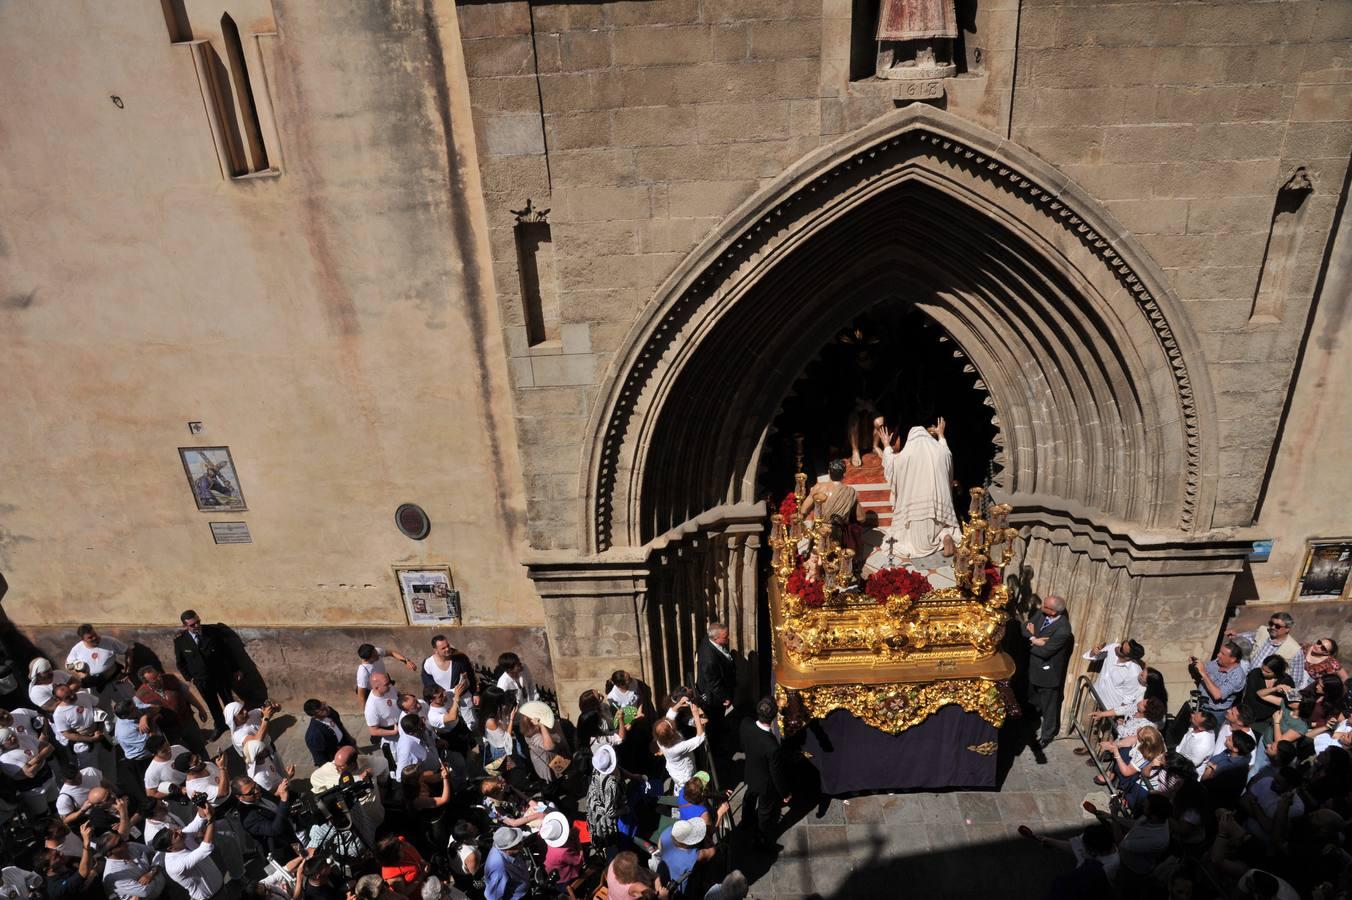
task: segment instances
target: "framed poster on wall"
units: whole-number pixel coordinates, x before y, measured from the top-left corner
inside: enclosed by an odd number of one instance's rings
[[[454,587],[449,566],[395,566],[394,569],[409,625],[459,625],[461,621],[460,593]]]
[[[1309,540],[1294,599],[1298,602],[1321,601],[1347,599],[1349,576],[1352,572],[1352,538]]]

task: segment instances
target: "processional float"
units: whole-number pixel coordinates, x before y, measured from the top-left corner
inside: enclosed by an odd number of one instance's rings
[[[806,476],[800,470],[795,488],[772,517],[773,576],[770,592],[775,690],[784,735],[802,733],[828,793],[889,789],[994,785],[996,733],[1014,707],[1008,681],[1015,668],[1010,656],[999,650],[1007,622],[1008,589],[1002,577],[1019,531],[1008,526],[1009,505],[991,503],[983,488],[972,488],[970,515],[952,561],[956,586],[934,589],[925,575],[908,567],[883,568],[862,580],[856,573],[854,551],[844,547],[830,521],[805,522],[799,510],[806,495]],[[918,753],[928,759],[905,759]]]

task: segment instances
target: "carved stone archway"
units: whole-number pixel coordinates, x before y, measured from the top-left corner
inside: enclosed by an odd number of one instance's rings
[[[1132,626],[1162,664],[1180,662],[1214,631],[1239,562],[1239,543],[1211,532],[1216,476],[1214,401],[1204,360],[1184,312],[1147,254],[1096,202],[1058,170],[1016,144],[932,107],[915,105],[888,115],[805,158],[730,215],[669,277],[616,356],[593,411],[579,516],[585,550],[592,560],[626,560],[651,572],[669,565],[686,537],[754,517],[757,466],[765,433],[790,386],[824,338],[888,292],[903,294],[946,329],[975,367],[994,404],[1003,450],[1000,493],[1017,508],[1033,590],[1068,594],[1080,641],[1093,642]],[[710,592],[709,614],[729,615],[712,574],[674,579],[684,593]],[[1149,617],[1134,615],[1144,578],[1151,582]],[[755,641],[754,614],[744,611],[743,646]],[[546,594],[551,575],[531,567]],[[648,627],[664,630],[662,616],[647,615]],[[720,569],[702,558],[686,569]],[[649,607],[669,601],[655,595],[642,599]],[[667,659],[669,676],[685,671]]]

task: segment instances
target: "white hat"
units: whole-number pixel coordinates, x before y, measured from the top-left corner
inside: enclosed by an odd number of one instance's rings
[[[29,679],[31,680],[40,674],[44,674],[52,671],[52,665],[50,661],[39,656],[31,661],[29,667]]]
[[[688,847],[696,846],[704,840],[707,830],[706,823],[702,817],[677,821],[672,827],[672,836],[675,841]]]
[[[613,746],[606,744],[601,746],[593,753],[592,764],[595,771],[604,776],[614,771],[617,763],[616,756]]]
[[[174,791],[176,784],[170,781],[163,781],[158,786],[158,791],[163,794],[170,794]]]
[[[496,849],[507,850],[515,847],[523,841],[525,834],[522,830],[514,827],[503,826],[498,828],[493,835],[493,844]]]
[[[539,831],[540,836],[549,847],[562,847],[568,842],[571,832],[571,824],[566,816],[562,812],[552,811],[546,815],[540,824]]]
[[[555,722],[555,716],[553,710],[545,703],[538,701],[531,701],[520,705],[518,712],[522,716],[539,721],[543,727],[553,729]]]
[[[233,701],[224,708],[224,719],[228,730],[232,731],[236,728],[235,720],[239,713],[244,708],[244,704],[238,701]]]
[[[17,734],[14,729],[10,727],[0,727],[0,747],[7,743]]]

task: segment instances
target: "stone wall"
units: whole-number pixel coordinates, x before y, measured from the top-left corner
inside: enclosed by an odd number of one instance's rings
[[[276,0],[274,23],[240,19],[256,98],[276,119],[270,170],[235,179],[224,173],[196,62],[202,45],[172,44],[159,3],[0,8],[0,78],[13,88],[0,137],[0,335],[0,402],[7,425],[0,451],[0,566],[11,585],[5,608],[21,627],[94,622],[111,626],[170,627],[183,607],[271,636],[300,670],[326,666],[330,648],[309,641],[309,629],[370,627],[405,647],[426,642],[422,629],[390,633],[406,621],[391,565],[448,564],[462,597],[466,631],[504,625],[491,655],[543,620],[540,604],[516,556],[524,506],[499,312],[492,292],[454,8],[450,1],[336,5],[316,0]],[[198,512],[179,460],[179,446],[230,446],[248,510],[231,515]],[[426,541],[410,541],[393,526],[394,509],[406,500],[422,504],[433,524]],[[253,543],[216,546],[207,525],[214,520],[246,521]],[[353,635],[345,635],[339,657],[346,669]],[[215,27],[225,3],[198,24]],[[290,637],[268,629],[304,626]]]

